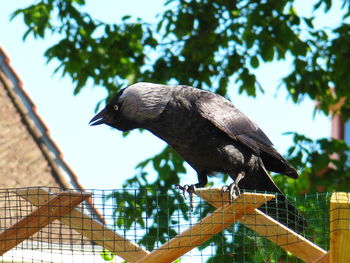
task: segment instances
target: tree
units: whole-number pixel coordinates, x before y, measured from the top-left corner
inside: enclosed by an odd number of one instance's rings
[[[128,16],[123,17],[122,22],[113,24],[104,23],[79,10],[86,4],[86,0],[43,0],[37,3],[14,12],[13,17],[23,15],[24,21],[28,28],[24,35],[25,40],[30,34],[36,38],[45,38],[49,32],[61,37],[60,41],[47,49],[45,55],[48,60],[57,60],[59,65],[56,71],[69,76],[75,84],[74,94],[78,94],[88,81],[99,87],[106,89],[110,97],[123,87],[138,81],[147,81],[159,83],[184,83],[198,88],[210,90],[225,96],[230,83],[234,82],[241,92],[255,97],[257,89],[262,90],[254,74],[254,69],[265,63],[291,57],[293,68],[288,76],[283,79],[281,85],[286,89],[296,104],[306,96],[318,102],[318,110],[330,115],[330,107],[342,101],[339,111],[345,120],[350,117],[350,95],[348,91],[350,60],[350,27],[345,20],[350,14],[350,1],[343,1],[339,12],[343,17],[342,21],[336,28],[317,28],[314,24],[315,15],[329,12],[336,1],[320,0],[314,2],[314,13],[307,17],[299,15],[294,8],[295,0],[266,1],[240,0],[233,1],[211,0],[196,1],[186,0],[168,0],[157,24],[153,25],[141,20],[134,21]],[[283,190],[292,194],[317,191],[322,186],[324,191],[350,189],[350,172],[346,157],[343,153],[349,149],[345,143],[337,140],[325,139],[313,141],[302,135],[293,133],[294,144],[290,148],[287,155],[291,162],[301,173],[301,180],[296,184],[283,177],[275,177]],[[170,147],[166,147],[162,152],[151,158],[139,163],[137,175],[125,182],[124,187],[136,187],[140,189],[140,194],[148,188],[157,188],[165,192],[179,182],[177,174],[186,172],[183,161]],[[158,174],[157,180],[151,182],[143,167],[151,163]],[[159,227],[165,222],[158,222],[155,218],[153,227]],[[152,214],[154,207],[150,206],[148,214]],[[319,177],[320,171],[326,171]],[[184,216],[188,210],[182,210]]]

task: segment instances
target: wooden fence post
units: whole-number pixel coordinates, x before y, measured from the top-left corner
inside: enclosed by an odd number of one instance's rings
[[[330,208],[330,263],[350,263],[350,193],[339,192],[337,193],[333,193],[331,197]]]

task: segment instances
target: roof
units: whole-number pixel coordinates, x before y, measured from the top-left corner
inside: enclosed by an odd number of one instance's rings
[[[37,113],[35,105],[24,89],[22,80],[11,66],[9,57],[1,46],[0,47],[0,136],[0,174],[2,179],[0,183],[0,188],[5,188],[35,186],[47,186],[60,187],[64,189],[75,189],[84,190],[84,188],[79,182],[77,176],[68,164],[64,160],[62,152],[50,136],[49,129]],[[103,220],[98,212],[94,209],[93,213]],[[92,208],[94,206],[89,202]]]
[[[9,58],[2,47],[0,45],[0,80],[4,86],[12,100],[12,101],[22,118],[23,123],[28,129],[37,143],[52,169],[60,186],[64,188],[83,189],[82,185],[78,181],[78,177],[64,160],[62,152],[50,136],[49,130],[44,122],[37,113],[35,105],[29,96],[23,88],[23,83],[13,68],[11,67]]]

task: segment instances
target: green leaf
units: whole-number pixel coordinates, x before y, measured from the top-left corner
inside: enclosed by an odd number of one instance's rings
[[[85,0],[73,0],[73,2],[75,2],[79,4],[80,5],[85,5]]]
[[[308,27],[313,28],[314,28],[313,23],[313,21],[314,17],[310,18],[303,18],[303,20],[306,24]]]
[[[14,11],[10,16],[10,21],[14,19],[15,17],[24,12],[24,9],[18,9]]]
[[[268,62],[273,60],[274,56],[274,51],[273,47],[270,42],[265,42],[267,43],[262,43],[261,48],[261,56],[265,62]]]
[[[252,56],[254,57],[251,57],[250,63],[253,68],[258,68],[259,66],[259,60],[257,56]]]
[[[24,40],[22,41],[25,41],[30,33],[33,31],[32,28],[28,28],[28,29],[24,34],[22,39]]]
[[[129,15],[125,15],[127,16],[123,16],[122,19],[124,21],[126,21],[130,19],[132,17]]]
[[[106,249],[104,249],[103,252],[100,253],[101,257],[106,261],[112,261],[114,259],[115,255],[115,254]]]

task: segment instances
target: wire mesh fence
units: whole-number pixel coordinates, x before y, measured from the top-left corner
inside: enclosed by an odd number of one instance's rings
[[[72,206],[70,211],[56,214],[54,209],[61,206],[61,201],[52,207],[48,207],[54,195],[65,193],[61,188],[23,188],[21,189],[0,189],[0,232],[3,233],[12,226],[16,230],[10,235],[2,235],[0,243],[5,244],[20,238],[22,232],[30,232],[31,227],[35,229],[45,221],[46,225],[0,257],[3,262],[122,262],[126,259],[130,262],[135,262],[150,251],[174,249],[186,251],[187,247],[189,252],[179,258],[177,262],[304,262],[271,241],[275,238],[282,240],[283,232],[273,231],[256,218],[255,210],[257,198],[244,198],[238,206],[228,206],[220,212],[211,204],[196,195],[193,199],[194,208],[191,212],[188,199],[184,200],[181,193],[173,190],[166,192],[152,189],[143,191],[135,189],[105,190],[89,189],[84,191],[91,193],[91,197],[77,205]],[[304,195],[297,198],[288,198],[290,203],[295,205],[308,222],[308,227],[300,236],[309,240],[324,250],[329,250],[329,207],[330,193]],[[30,215],[40,206],[48,208],[44,214],[37,214],[38,220],[24,222],[21,229],[16,224]],[[186,241],[176,242],[176,235],[185,232]],[[286,238],[283,245],[292,245],[287,242],[302,242],[302,240]],[[267,228],[263,237],[253,230]],[[208,217],[216,213],[216,217]],[[3,244],[3,252],[7,251]],[[222,202],[218,207],[225,206]],[[195,240],[200,240],[198,246]],[[202,219],[207,216],[207,221]]]

